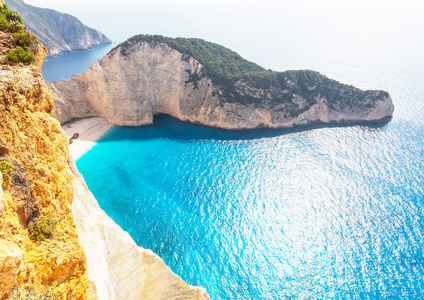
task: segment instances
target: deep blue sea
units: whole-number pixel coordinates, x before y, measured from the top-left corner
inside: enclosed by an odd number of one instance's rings
[[[116,44],[110,43],[112,44],[107,44],[94,46],[87,51],[81,51],[69,52],[56,57],[51,57],[46,59],[43,65],[42,70],[43,76],[46,81],[54,82],[58,81],[62,79],[67,79],[77,74],[81,73],[85,71],[96,61],[100,58],[107,54]]]
[[[332,19],[332,10],[326,12],[327,19],[321,22],[313,10],[304,15],[295,15],[310,20],[305,26],[281,28],[281,36],[271,30],[251,36],[249,42],[242,37],[232,39],[232,45],[224,41],[231,38],[231,31],[221,42],[254,61],[276,70],[297,69],[313,69],[339,81],[365,89],[382,89],[389,92],[395,104],[394,118],[390,123],[343,126],[313,126],[291,130],[224,131],[180,122],[168,116],[157,116],[153,126],[137,128],[114,128],[90,151],[76,162],[91,190],[106,213],[134,238],[137,244],[158,254],[172,270],[188,283],[205,287],[212,299],[424,299],[424,23],[419,15],[404,8],[387,18],[381,10],[350,13]],[[68,76],[59,69],[45,67],[44,75],[57,79]],[[70,55],[51,59],[47,65],[61,59],[67,62]],[[271,41],[272,47],[263,46],[266,40]],[[247,26],[261,28],[259,22]],[[78,59],[85,60],[82,51]]]

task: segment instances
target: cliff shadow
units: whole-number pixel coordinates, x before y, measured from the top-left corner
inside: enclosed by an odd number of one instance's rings
[[[103,143],[112,141],[127,140],[143,140],[163,138],[168,139],[185,141],[208,140],[253,140],[265,138],[269,138],[302,132],[325,128],[338,128],[358,126],[366,131],[371,131],[380,130],[386,126],[389,121],[385,122],[354,123],[346,124],[330,124],[318,123],[286,129],[271,129],[267,128],[236,130],[228,130],[205,126],[193,123],[183,122],[175,118],[168,115],[158,115],[154,117],[154,122],[152,125],[137,127],[125,127],[115,126],[103,137],[97,143]]]

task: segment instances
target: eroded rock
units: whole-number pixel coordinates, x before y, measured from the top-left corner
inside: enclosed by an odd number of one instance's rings
[[[4,297],[10,289],[17,285],[22,274],[25,270],[24,255],[22,250],[15,244],[11,242],[6,240],[0,239],[0,300]]]

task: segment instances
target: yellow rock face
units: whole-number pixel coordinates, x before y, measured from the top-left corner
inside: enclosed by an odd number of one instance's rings
[[[6,240],[0,240],[0,268],[2,271],[0,274],[0,296],[3,296],[5,292],[14,286],[19,279],[19,276],[25,272],[25,265],[23,255],[23,251],[13,243]]]
[[[0,283],[0,299],[4,297],[11,287],[24,283],[32,283],[40,293],[48,292],[56,294],[59,299],[88,299],[87,288],[89,283],[86,273],[86,257],[79,243],[72,214],[69,208],[73,198],[72,177],[67,168],[68,148],[68,141],[58,122],[53,116],[53,101],[40,73],[39,65],[30,67],[14,67],[0,71],[0,142],[7,146],[8,152],[5,157],[13,162],[21,172],[4,190],[3,209],[0,213]],[[31,241],[27,224],[37,216],[48,216],[55,225],[52,236],[42,241]],[[40,48],[40,53],[37,57],[39,61],[44,59],[45,50]],[[4,158],[0,153],[0,161]],[[22,182],[20,187],[16,182]]]

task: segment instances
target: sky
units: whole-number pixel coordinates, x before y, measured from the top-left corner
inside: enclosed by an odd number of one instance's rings
[[[242,0],[143,0],[113,0],[25,0],[26,3],[42,7],[51,8],[74,15],[87,25],[103,32],[115,42],[121,42],[135,34],[159,34],[172,37],[193,37],[200,38],[223,45],[237,52],[246,58],[268,68],[282,70],[289,66],[281,61],[295,55],[310,55],[315,51],[320,58],[327,55],[329,60],[347,60],[352,56],[352,63],[356,63],[359,59],[365,64],[367,57],[376,57],[376,53],[381,52],[381,56],[390,59],[397,47],[415,47],[414,40],[421,40],[424,35],[424,0],[295,0],[264,0],[258,1]],[[386,53],[390,49],[395,49],[390,53]]]
[[[363,22],[367,25],[374,25],[378,22],[394,22],[398,20],[387,20],[393,18],[406,17],[411,14],[424,15],[424,0],[418,0],[331,0],[299,0],[295,1],[279,0],[263,0],[259,1],[243,0],[183,0],[179,1],[171,0],[123,0],[119,1],[111,0],[26,0],[26,3],[42,7],[51,8],[77,16],[82,21],[89,26],[99,29],[109,35],[114,40],[120,41],[125,33],[132,35],[139,33],[159,33],[176,36],[184,36],[185,34],[206,35],[214,28],[219,34],[228,31],[237,33],[238,27],[260,22],[257,27],[267,27],[271,30],[275,30],[285,24],[301,25],[303,17],[314,20],[317,27],[339,26],[346,29],[351,25],[357,22]]]

